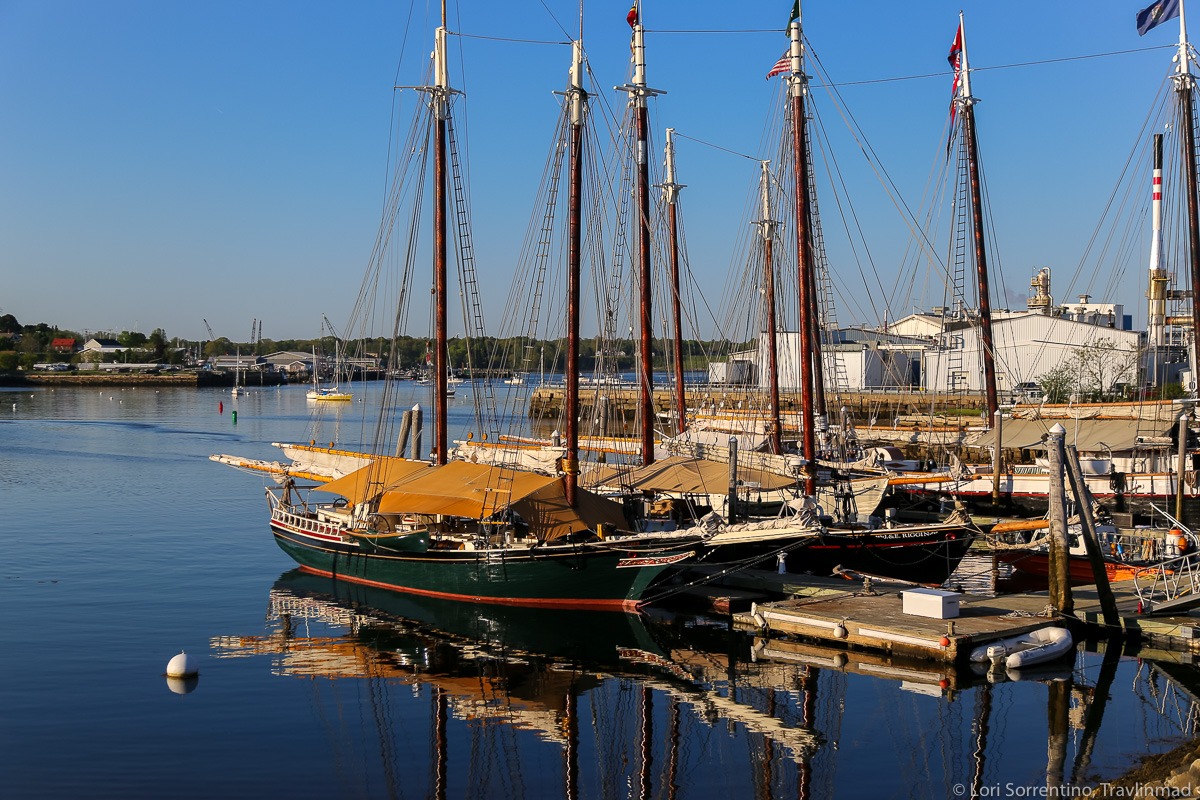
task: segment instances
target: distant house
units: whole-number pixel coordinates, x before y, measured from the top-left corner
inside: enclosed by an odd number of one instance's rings
[[[51,343],[51,350],[58,353],[70,354],[75,351],[77,339],[73,338],[54,338]]]
[[[82,349],[81,353],[96,353],[101,354],[122,353],[129,349],[113,339],[102,339],[92,338],[85,343]]]

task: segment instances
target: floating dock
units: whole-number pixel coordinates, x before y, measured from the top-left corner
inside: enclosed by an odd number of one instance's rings
[[[903,592],[918,588],[910,585],[882,582],[858,583],[842,579],[749,570],[741,572],[728,596],[744,601],[748,592],[758,592],[759,601],[731,615],[734,627],[768,637],[784,636],[789,639],[950,664],[965,664],[974,647],[1051,626],[1068,626],[1078,635],[1102,638],[1117,633],[1146,647],[1189,654],[1200,654],[1200,616],[1142,614],[1132,582],[1112,583],[1120,620],[1119,632],[1105,627],[1095,586],[1073,587],[1074,616],[1065,617],[1054,610],[1045,591],[992,596],[957,594],[957,615],[944,618],[905,613]],[[709,597],[720,597],[720,586],[707,586]],[[783,595],[790,596],[783,600],[766,600]]]
[[[887,585],[755,605],[748,613],[733,615],[735,626],[745,629],[786,635],[947,663],[963,663],[976,646],[1061,623],[1059,616],[1047,607],[1046,598],[1033,595],[1015,595],[1004,597],[978,597],[959,595],[958,616],[941,618],[905,613],[903,593],[914,588]]]

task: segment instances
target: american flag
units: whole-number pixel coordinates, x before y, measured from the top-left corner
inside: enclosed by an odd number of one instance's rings
[[[959,92],[959,87],[961,79],[961,66],[962,44],[963,31],[962,30],[962,23],[960,22],[948,56],[948,60],[953,70],[953,75],[952,98],[956,98]],[[953,124],[955,118],[956,106],[952,99],[951,110],[951,124]]]
[[[791,54],[789,48],[777,61],[765,77],[769,80],[772,77],[781,74],[786,73],[791,71]]]

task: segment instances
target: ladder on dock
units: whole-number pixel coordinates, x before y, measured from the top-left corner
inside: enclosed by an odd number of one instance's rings
[[[1161,561],[1154,565],[1140,569],[1133,581],[1139,604],[1139,614],[1158,614],[1183,610],[1200,605],[1200,549],[1196,545],[1196,538],[1193,532],[1180,521],[1159,506],[1151,504],[1152,511],[1161,516],[1170,524],[1173,531],[1181,534],[1186,533],[1186,538],[1190,543],[1190,549],[1179,556]]]
[[[1200,552],[1191,552],[1140,570],[1133,581],[1142,614],[1156,614],[1176,611],[1200,605]]]

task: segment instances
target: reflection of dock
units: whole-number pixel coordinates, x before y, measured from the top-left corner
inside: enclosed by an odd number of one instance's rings
[[[755,659],[796,664],[809,667],[842,671],[899,681],[904,688],[924,694],[940,695],[946,692],[961,691],[978,681],[980,677],[970,672],[962,673],[950,664],[930,664],[928,660],[908,659],[883,654],[851,651],[791,640],[756,638],[752,651]]]

